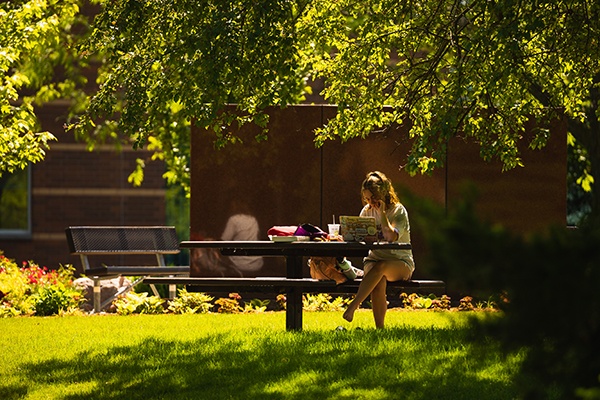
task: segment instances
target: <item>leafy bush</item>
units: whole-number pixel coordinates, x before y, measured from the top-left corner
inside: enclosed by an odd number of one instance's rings
[[[267,308],[270,303],[270,300],[266,299],[267,300],[253,299],[249,302],[245,303],[244,310],[245,313],[257,313],[266,311]]]
[[[7,258],[0,252],[0,317],[24,315],[38,315],[42,316],[73,312],[78,309],[80,304],[84,301],[84,296],[82,291],[73,285],[74,268],[70,265],[62,266],[56,270],[51,270],[46,267],[40,267],[32,262],[24,262],[21,268],[14,261]]]
[[[320,293],[316,294],[305,294],[303,297],[303,309],[307,311],[340,311],[344,310],[347,305],[351,300],[346,298],[338,297],[332,300],[332,296],[326,293]]]
[[[451,300],[449,296],[445,295],[438,299],[435,295],[423,296],[416,293],[408,294],[402,293],[400,297],[404,308],[413,309],[424,309],[447,310],[451,308]]]
[[[80,301],[74,301],[75,298],[80,299],[82,294],[75,288],[61,287],[63,285],[48,285],[46,286],[41,286],[33,296],[35,309],[35,315],[42,316],[46,316],[58,314],[65,311],[73,311],[78,308]]]
[[[238,313],[244,311],[240,304],[241,296],[237,293],[230,293],[228,298],[221,298],[215,301],[215,304],[219,306],[218,311],[220,313]]]
[[[201,292],[189,292],[184,288],[178,290],[178,296],[170,301],[167,310],[176,314],[185,314],[208,313],[214,306],[211,302],[213,301],[213,297]]]
[[[117,314],[121,315],[140,314],[160,314],[164,312],[164,305],[163,307],[164,300],[156,296],[148,296],[147,292],[138,293],[134,292],[128,292],[125,296],[121,297],[114,302]]]

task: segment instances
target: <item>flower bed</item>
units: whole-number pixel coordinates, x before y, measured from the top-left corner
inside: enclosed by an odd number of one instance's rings
[[[39,266],[31,261],[22,263],[20,267],[12,260],[7,258],[0,251],[0,317],[24,315],[24,316],[33,315],[43,316],[74,312],[79,310],[79,306],[84,299],[83,292],[74,286],[73,279],[74,268],[69,265],[54,270]]]

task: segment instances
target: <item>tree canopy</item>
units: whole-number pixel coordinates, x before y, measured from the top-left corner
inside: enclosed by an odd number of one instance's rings
[[[50,132],[41,131],[34,107],[61,98],[82,98],[81,86],[85,80],[81,74],[81,60],[75,48],[76,40],[80,37],[85,21],[79,13],[79,1],[67,0],[65,1],[45,1],[5,2],[0,6],[0,175],[4,172],[12,172],[25,168],[29,162],[42,161],[50,142],[57,138]]]
[[[326,85],[322,94],[327,102],[338,105],[338,115],[314,134],[317,145],[327,140],[363,137],[394,124],[406,124],[414,143],[405,167],[412,173],[427,172],[443,164],[446,142],[455,135],[479,143],[483,159],[499,159],[507,169],[522,165],[520,147],[543,148],[549,134],[550,121],[557,118],[567,122],[571,141],[584,147],[581,158],[590,164],[582,171],[581,182],[591,187],[593,176],[600,176],[598,88],[600,77],[600,3],[583,0],[435,0],[398,2],[389,0],[233,0],[229,1],[191,0],[131,0],[118,2],[100,1],[102,8],[93,23],[90,38],[79,48],[78,57],[100,61],[99,88],[70,128],[92,143],[114,137],[115,129],[131,138],[137,146],[148,144],[169,166],[168,179],[186,183],[189,144],[188,127],[191,121],[215,131],[218,147],[236,139],[231,124],[253,122],[266,128],[268,118],[262,111],[269,106],[285,106],[303,101],[312,79],[322,79]],[[52,5],[57,14],[77,4],[72,0]],[[527,123],[537,127],[533,137],[523,135]],[[231,103],[239,105],[236,113],[224,112],[224,105]],[[257,139],[269,136],[266,130]]]

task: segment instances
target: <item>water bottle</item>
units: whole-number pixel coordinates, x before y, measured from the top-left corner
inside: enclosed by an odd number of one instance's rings
[[[357,276],[353,268],[351,262],[344,258],[341,262],[337,262],[339,267],[342,272],[347,278],[352,280],[356,278]]]

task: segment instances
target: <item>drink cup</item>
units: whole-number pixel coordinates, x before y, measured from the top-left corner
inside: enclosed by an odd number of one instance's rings
[[[334,237],[339,235],[340,229],[340,224],[328,224],[328,232],[331,237]]]

